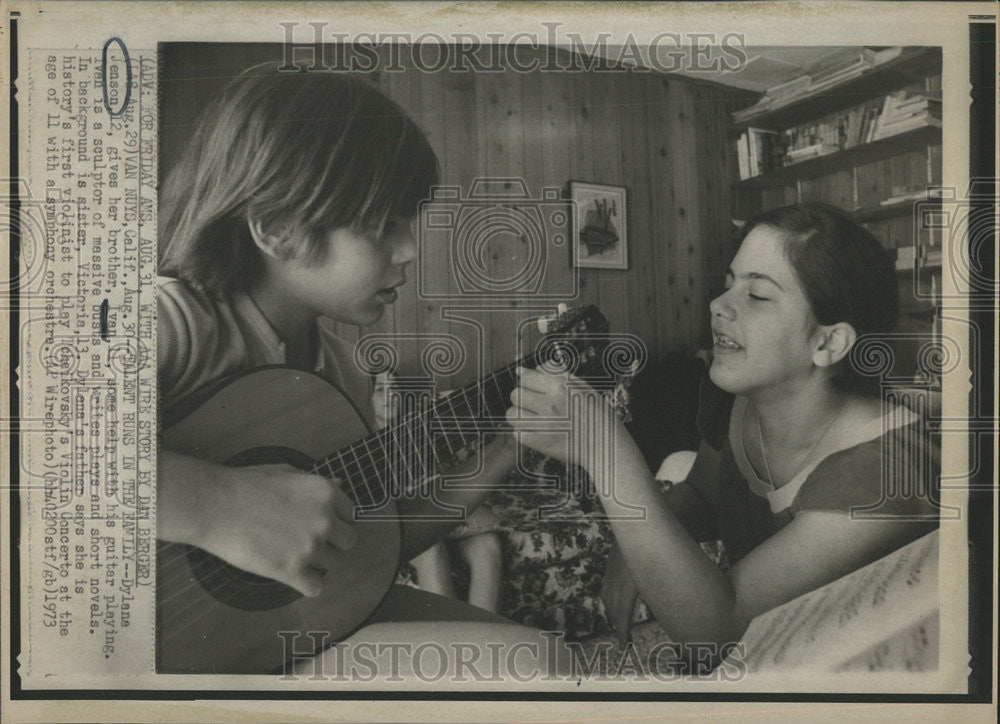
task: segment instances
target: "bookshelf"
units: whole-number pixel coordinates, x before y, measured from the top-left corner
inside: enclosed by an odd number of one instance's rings
[[[941,184],[942,134],[940,125],[941,53],[939,48],[917,47],[847,49],[822,59],[818,68],[804,68],[802,75],[766,91],[756,103],[734,113],[731,136],[742,178],[736,183],[738,212],[743,220],[762,210],[789,203],[819,200],[847,209],[889,249],[897,251],[897,267],[905,327],[932,333],[939,303],[928,300],[927,289],[940,290],[940,231],[924,229],[915,208],[916,199]],[[802,139],[815,145],[813,155],[803,156]],[[920,205],[941,203],[925,197]]]
[[[847,168],[853,165],[868,163],[911,151],[919,151],[928,145],[941,143],[941,128],[926,126],[864,144],[803,160],[744,180],[747,187],[762,187],[792,185],[800,178],[812,178]]]

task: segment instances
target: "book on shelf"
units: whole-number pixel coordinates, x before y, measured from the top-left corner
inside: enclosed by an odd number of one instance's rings
[[[939,110],[941,106],[941,100],[924,96],[916,96],[899,102],[896,107],[896,111],[901,115],[926,110]]]
[[[791,150],[786,153],[787,165],[793,165],[808,159],[814,158],[831,154],[840,150],[839,146],[835,144],[825,143],[818,143],[805,147]]]
[[[745,180],[768,172],[780,166],[780,159],[783,149],[778,132],[756,128],[748,128],[740,137],[737,145],[739,170],[741,180]]]
[[[871,140],[878,140],[896,135],[907,131],[926,126],[940,126],[940,100],[927,92],[902,90],[885,95],[879,121]]]
[[[917,117],[940,116],[931,109],[925,105],[921,106],[911,106],[905,109],[897,109],[883,126],[888,126]]]
[[[883,108],[878,105],[874,105],[869,108],[866,127],[864,133],[862,143],[869,143],[873,140],[878,132]]]
[[[912,270],[916,264],[917,258],[917,251],[915,246],[903,246],[897,247],[896,252],[895,269],[898,271]]]
[[[873,140],[879,140],[895,136],[913,130],[926,127],[942,127],[941,119],[931,114],[924,114],[885,124],[879,127],[878,131]]]
[[[751,177],[749,163],[749,155],[747,147],[747,136],[744,132],[739,138],[737,142],[737,151],[739,175],[741,180],[745,180]]]
[[[880,202],[880,206],[887,206],[908,201],[918,201],[928,199],[937,199],[942,198],[943,191],[939,188],[928,188],[924,186],[912,187],[903,187],[893,187],[892,195]]]

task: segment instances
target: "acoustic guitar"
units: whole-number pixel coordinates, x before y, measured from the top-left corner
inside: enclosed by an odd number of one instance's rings
[[[359,628],[388,592],[400,563],[400,530],[394,500],[402,492],[438,470],[444,470],[483,433],[493,433],[503,425],[510,394],[517,384],[515,366],[532,367],[549,358],[585,378],[603,369],[601,356],[607,342],[607,323],[594,306],[564,313],[554,320],[532,354],[409,414],[384,429],[371,432],[348,395],[320,376],[286,367],[265,367],[226,381],[192,412],[161,434],[161,446],[171,451],[233,466],[285,463],[343,481],[343,489],[355,503],[357,542],[325,576],[321,595],[307,598],[284,584],[242,570],[199,548],[159,540],[157,558],[157,671],[164,673],[268,673],[279,669],[290,655],[281,632],[291,632],[296,656],[331,645]],[[323,631],[324,638],[309,634]]]

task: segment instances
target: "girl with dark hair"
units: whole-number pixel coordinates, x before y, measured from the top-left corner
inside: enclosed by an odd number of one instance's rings
[[[522,443],[566,459],[566,442],[532,422],[538,416],[569,419],[576,436],[586,441],[571,447],[570,459],[586,468],[595,481],[618,543],[607,568],[603,595],[612,625],[625,635],[637,591],[675,642],[713,644],[718,658],[739,639],[753,617],[880,558],[934,528],[937,522],[935,487],[939,455],[914,412],[883,402],[874,383],[851,366],[851,352],[861,336],[891,333],[896,323],[898,300],[892,260],[873,237],[836,207],[815,203],[774,209],[750,221],[727,274],[725,291],[709,305],[714,343],[709,380],[702,391],[698,418],[703,440],[688,478],[661,494],[632,439],[606,406],[579,379],[524,369],[507,417]],[[696,541],[722,538],[731,568],[722,571],[704,555]]]
[[[319,374],[342,391],[369,425],[373,420],[372,379],[355,365],[352,347],[331,333],[322,318],[355,325],[372,325],[395,300],[417,248],[412,227],[418,205],[438,178],[438,161],[425,136],[404,111],[370,85],[342,73],[279,72],[275,63],[253,67],[232,80],[207,110],[162,192],[160,278],[158,282],[158,369],[161,417],[168,422],[223,380],[268,365],[284,365]],[[353,503],[337,481],[285,465],[224,466],[172,451],[166,444],[159,456],[157,535],[161,541],[192,545],[246,572],[275,580],[309,597],[319,594],[328,583],[323,577],[357,541]],[[471,630],[497,642],[531,640],[539,633],[477,608],[408,587],[394,586],[356,638],[363,641],[470,640]],[[471,510],[515,461],[510,436],[502,436],[487,447],[480,475],[483,484],[474,490],[436,489],[426,497],[398,501],[402,525],[402,561],[413,557],[462,521],[441,519],[442,506]]]

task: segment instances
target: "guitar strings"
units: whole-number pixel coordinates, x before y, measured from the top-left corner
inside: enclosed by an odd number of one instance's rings
[[[386,472],[396,485],[397,492],[402,489],[397,473],[410,473],[409,466],[392,465],[393,451],[405,449],[418,451],[426,449],[431,453],[434,462],[440,465],[442,458],[454,454],[450,438],[457,437],[460,449],[470,444],[463,430],[471,427],[477,432],[491,432],[497,428],[493,423],[483,424],[467,394],[471,390],[475,390],[475,398],[482,399],[487,412],[498,403],[507,405],[507,393],[498,381],[502,375],[511,378],[507,385],[511,391],[516,378],[513,369],[517,364],[530,364],[530,357],[519,362],[509,365],[481,380],[460,389],[438,401],[427,411],[418,410],[318,463],[313,470],[330,476],[344,478],[357,499],[356,489],[363,486],[369,500],[374,496],[367,480],[373,475],[384,490],[386,485],[381,473]],[[419,471],[425,478],[433,472],[423,459],[417,456]],[[444,423],[445,416],[441,414],[445,407],[452,411],[447,418],[463,425],[452,428]],[[463,403],[468,412],[455,410],[455,402]],[[427,428],[428,417],[436,419],[433,431]],[[400,445],[400,438],[407,432],[411,442]],[[335,460],[344,474],[338,476],[333,466]],[[423,431],[414,432],[414,422],[420,423]],[[489,381],[496,388],[495,392],[488,387]],[[442,442],[447,448],[447,453],[441,449]],[[354,468],[361,474],[356,478]]]

